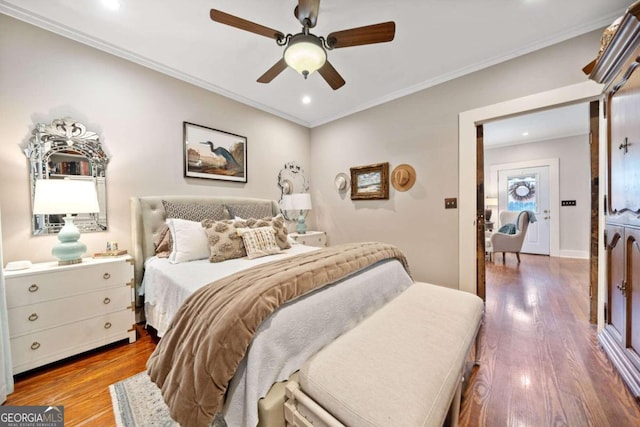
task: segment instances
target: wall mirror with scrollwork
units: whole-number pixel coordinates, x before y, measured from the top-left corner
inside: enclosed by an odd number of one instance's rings
[[[292,161],[285,164],[283,169],[279,172],[278,179],[278,185],[281,191],[281,196],[279,202],[283,216],[287,220],[295,220],[297,216],[293,216],[290,212],[283,208],[283,196],[296,193],[305,193],[309,191],[309,184],[303,168],[294,161]]]
[[[32,207],[35,193],[35,184],[37,179],[58,179],[91,180],[96,184],[100,213],[84,214],[76,214],[74,222],[81,232],[103,231],[107,230],[106,187],[106,168],[109,158],[102,145],[98,134],[87,130],[84,125],[68,117],[54,120],[50,123],[40,123],[36,124],[29,142],[23,149],[30,163],[30,182]],[[32,215],[32,230],[34,235],[56,234],[64,225],[64,213],[49,215]]]

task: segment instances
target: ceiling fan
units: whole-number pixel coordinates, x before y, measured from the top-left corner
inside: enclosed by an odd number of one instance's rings
[[[312,34],[309,30],[315,26],[317,22],[320,0],[298,0],[298,4],[294,10],[294,15],[303,26],[301,32],[296,34],[286,34],[273,29],[226,13],[215,9],[211,9],[210,16],[212,20],[224,24],[270,38],[274,39],[279,46],[286,46],[283,57],[260,77],[257,81],[261,83],[269,83],[284,70],[289,66],[307,78],[309,74],[317,70],[327,83],[335,90],[346,84],[344,80],[327,59],[327,50],[392,41],[395,34],[395,23],[391,21],[377,24],[354,28],[330,33],[326,38]]]

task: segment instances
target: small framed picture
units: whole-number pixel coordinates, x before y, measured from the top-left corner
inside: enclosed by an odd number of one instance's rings
[[[354,167],[350,168],[351,176],[351,200],[378,199],[389,199],[389,162],[384,163],[375,164],[364,166]]]
[[[183,121],[183,131],[184,139],[183,143],[184,155],[184,176],[189,177],[230,181],[247,183],[247,138],[242,136]]]

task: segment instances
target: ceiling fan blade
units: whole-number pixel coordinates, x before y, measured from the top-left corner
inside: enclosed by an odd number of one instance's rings
[[[299,0],[298,5],[294,10],[294,14],[303,26],[305,25],[309,28],[315,27],[319,10],[319,6],[320,0]],[[308,22],[304,21],[308,18]]]
[[[395,33],[395,21],[387,22],[349,29],[330,33],[327,37],[327,42],[330,47],[334,48],[338,48],[362,45],[386,42],[393,41]]]
[[[319,73],[324,79],[332,88],[333,90],[337,90],[345,84],[345,80],[341,76],[327,60],[324,65],[318,70]]]
[[[281,59],[268,70],[259,78],[258,78],[257,82],[264,83],[269,83],[283,71],[288,67],[283,57]]]
[[[284,34],[281,32],[276,30],[226,13],[215,9],[211,9],[210,14],[211,20],[234,27],[270,38],[276,39],[276,40],[284,38]]]

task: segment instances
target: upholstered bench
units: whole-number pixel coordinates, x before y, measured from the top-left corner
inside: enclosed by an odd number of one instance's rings
[[[296,426],[442,426],[450,411],[451,425],[456,425],[459,413],[462,373],[482,319],[483,303],[477,296],[460,291],[423,283],[415,283],[399,296],[317,353],[301,368],[298,382],[290,381],[286,389],[285,417],[287,425]]]

